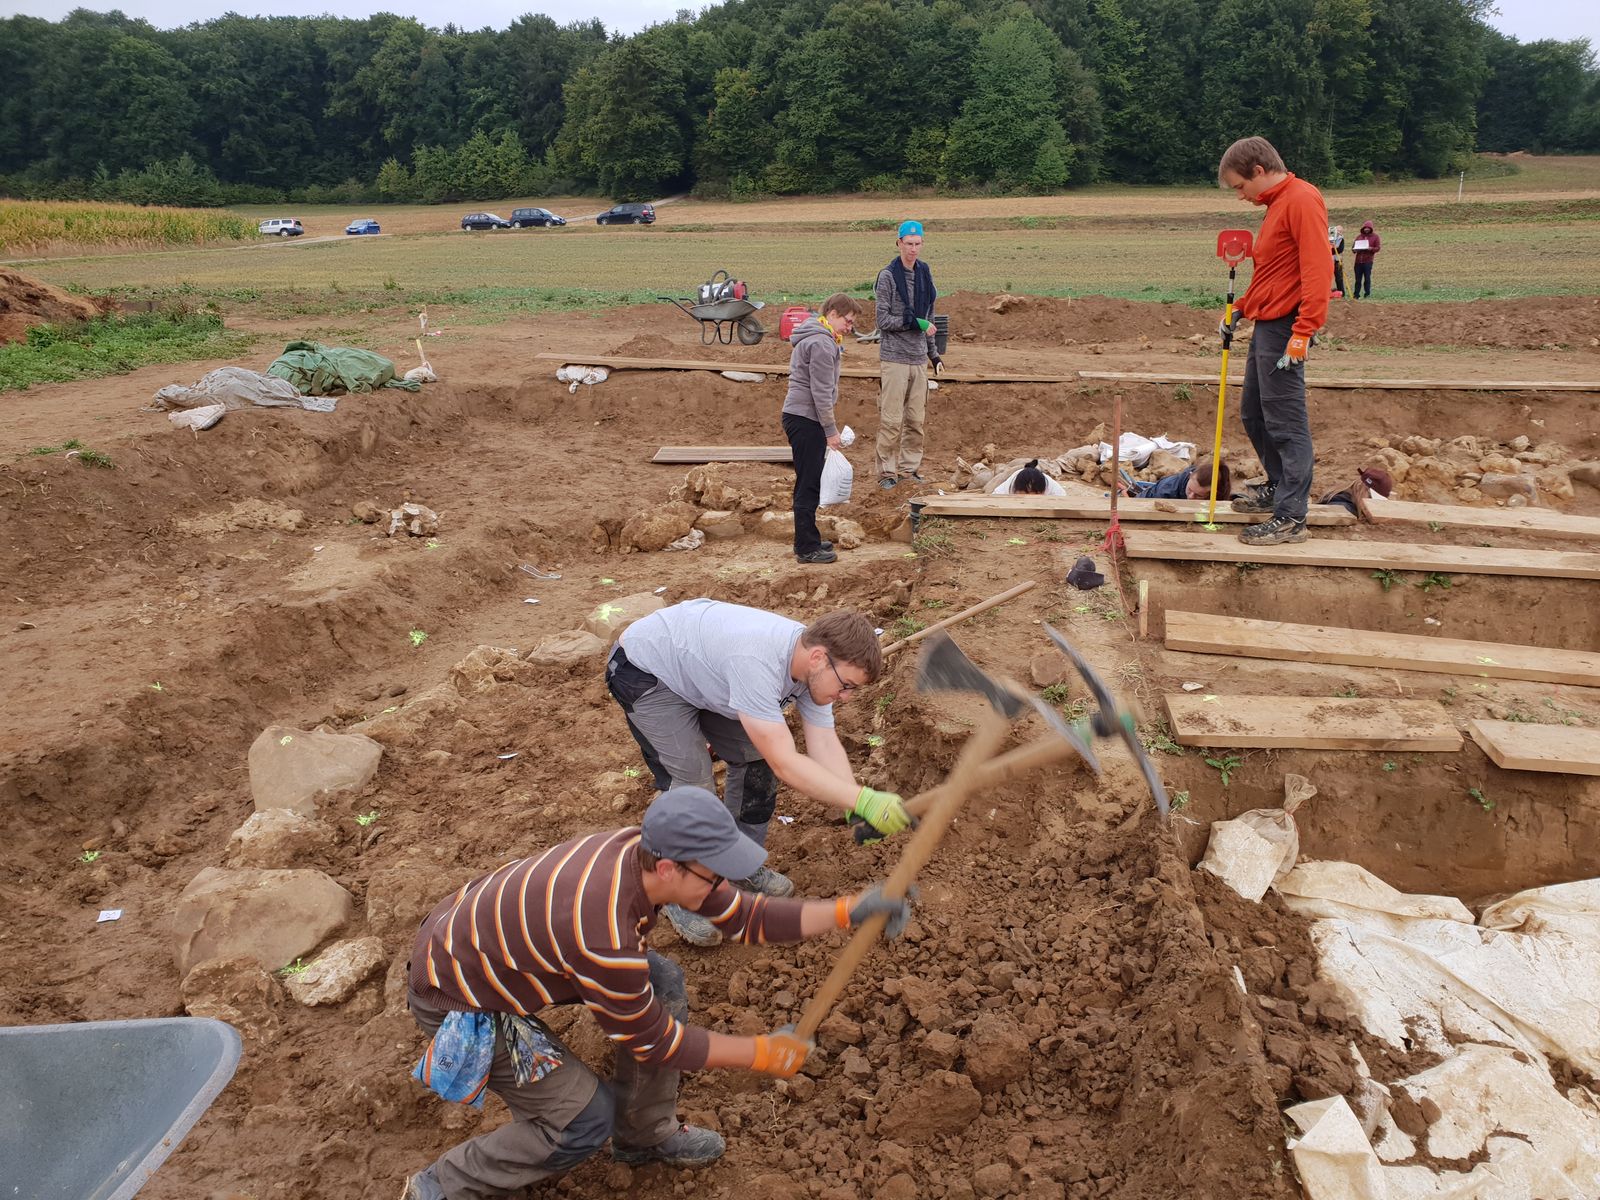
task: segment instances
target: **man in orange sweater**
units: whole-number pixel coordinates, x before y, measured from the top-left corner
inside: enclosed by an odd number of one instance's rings
[[[1247,202],[1268,209],[1254,246],[1252,279],[1234,314],[1255,322],[1247,359],[1241,410],[1242,424],[1267,474],[1266,484],[1250,486],[1245,497],[1233,501],[1234,511],[1273,514],[1269,520],[1244,527],[1239,540],[1256,546],[1306,541],[1306,518],[1314,461],[1306,398],[1305,364],[1312,337],[1325,323],[1333,271],[1327,244],[1327,207],[1317,188],[1288,171],[1276,149],[1262,137],[1248,137],[1232,143],[1219,162],[1219,182]],[[1219,331],[1231,339],[1232,325]]]

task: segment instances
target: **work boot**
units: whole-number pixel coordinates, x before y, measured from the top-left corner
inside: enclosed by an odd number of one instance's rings
[[[402,1193],[401,1200],[445,1200],[445,1194],[435,1175],[434,1167],[432,1165],[409,1177]]]
[[[1249,545],[1262,546],[1304,542],[1308,536],[1305,522],[1282,516],[1276,516],[1266,521],[1248,526],[1239,533],[1239,540]]]
[[[910,474],[909,479],[913,482],[920,484],[926,482],[925,477],[919,472],[914,472]]]
[[[1275,494],[1275,485],[1269,484],[1248,485],[1244,496],[1233,499],[1231,506],[1233,512],[1250,513],[1272,512],[1274,508]]]
[[[880,489],[891,490],[896,486],[897,482],[895,476],[885,475],[880,477],[879,482]]]
[[[819,541],[819,546],[822,550],[829,551],[834,550],[834,544],[828,540],[824,539]]]
[[[666,905],[662,911],[680,937],[694,946],[709,947],[718,945],[722,940],[722,934],[708,918],[689,911],[677,905]]]
[[[708,1165],[721,1157],[725,1149],[724,1139],[716,1132],[700,1127],[684,1124],[671,1136],[657,1146],[646,1148],[623,1147],[613,1141],[612,1156],[615,1161],[632,1166],[660,1163],[677,1168],[696,1168]]]
[[[750,877],[735,884],[743,890],[778,898],[789,897],[795,892],[794,884],[789,877],[762,864]]]
[[[813,551],[796,555],[797,562],[804,564],[825,564],[837,562],[837,554],[830,548],[820,548]]]

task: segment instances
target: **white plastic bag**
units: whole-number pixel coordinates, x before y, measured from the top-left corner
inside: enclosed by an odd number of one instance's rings
[[[830,447],[827,451],[821,478],[819,508],[849,503],[853,485],[853,467],[843,453]]]
[[[569,393],[575,393],[580,385],[592,385],[605,381],[608,377],[609,372],[607,368],[598,366],[566,365],[556,371],[557,381],[569,383]]]

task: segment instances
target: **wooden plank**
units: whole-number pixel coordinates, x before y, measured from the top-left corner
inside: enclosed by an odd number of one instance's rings
[[[1304,543],[1253,548],[1226,534],[1145,530],[1127,530],[1123,537],[1129,557],[1185,561],[1243,562],[1278,565],[1339,567],[1449,573],[1474,573],[1537,577],[1600,580],[1600,553],[1421,545],[1402,543],[1344,541],[1316,536]]]
[[[1109,500],[1096,495],[1081,497],[1075,494],[1063,497],[996,495],[965,493],[943,496],[931,495],[914,498],[910,503],[921,506],[923,516],[978,517],[1024,517],[1046,519],[1110,520]],[[1150,500],[1123,497],[1119,502],[1119,517],[1126,520],[1192,524],[1205,522],[1206,500]],[[1340,526],[1356,524],[1355,516],[1339,505],[1313,505],[1308,512],[1308,524],[1315,526]],[[1215,523],[1243,524],[1269,519],[1271,514],[1235,513],[1223,503],[1215,511]],[[1156,508],[1158,504],[1173,506],[1177,511]]]
[[[1505,769],[1600,776],[1600,731],[1563,726],[1476,719],[1469,722],[1469,729],[1474,740],[1497,765]]]
[[[1509,644],[1419,636],[1168,610],[1165,614],[1165,647],[1174,650],[1286,661],[1309,662],[1527,680],[1600,688],[1600,654]]]
[[[606,366],[613,369],[646,370],[736,371],[780,375],[789,374],[789,364],[753,364],[744,362],[667,358],[638,358],[612,355],[603,352],[587,353],[563,353],[545,352],[534,355],[534,361],[564,365],[575,364]],[[946,369],[938,378],[938,382],[993,383],[1076,383],[1078,373],[980,373]],[[875,364],[871,366],[841,366],[842,377],[880,379],[880,368]]]
[[[1451,379],[1437,380],[1416,379],[1318,378],[1313,371],[1307,376],[1306,387],[1314,389],[1515,391],[1541,391],[1600,392],[1600,381],[1511,381]],[[1089,381],[1216,385],[1217,376],[1174,373],[1078,371],[1078,379]],[[1229,378],[1230,387],[1241,386],[1241,376]]]
[[[1590,539],[1600,542],[1600,518],[1586,517],[1535,507],[1506,508],[1424,503],[1393,500],[1374,495],[1368,502],[1375,523],[1427,524],[1450,528],[1473,528],[1535,532],[1548,535]]]
[[[745,462],[792,463],[792,448],[787,445],[766,447],[758,446],[662,446],[649,461],[664,464],[696,464],[714,462]]]
[[[1464,741],[1442,705],[1434,701],[1375,699],[1181,694],[1165,695],[1169,721],[1179,745],[1227,748],[1278,748],[1434,751],[1457,751]]]

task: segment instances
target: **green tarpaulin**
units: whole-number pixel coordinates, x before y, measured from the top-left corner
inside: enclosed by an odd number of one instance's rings
[[[391,387],[414,391],[420,390],[420,382],[397,378],[394,362],[370,351],[348,347],[328,347],[308,340],[287,343],[282,354],[268,368],[266,373],[289,381],[301,394],[323,396],[344,392],[359,393],[373,391],[380,387]]]

